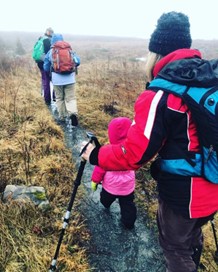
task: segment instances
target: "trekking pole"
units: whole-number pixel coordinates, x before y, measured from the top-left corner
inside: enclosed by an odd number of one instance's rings
[[[59,253],[61,245],[65,232],[66,228],[68,225],[71,212],[75,198],[77,191],[78,188],[81,183],[81,180],[85,166],[86,162],[84,159],[81,159],[80,165],[79,168],[74,184],[74,188],[72,192],[70,200],[65,216],[63,220],[63,225],[60,234],[54,257],[51,263],[49,271],[50,272],[56,271],[57,268],[56,263],[57,265],[57,260]],[[79,155],[80,157],[85,150],[88,145],[88,144],[94,142],[96,146],[100,146],[100,145],[97,139],[93,133],[89,132],[87,134],[88,139],[89,138],[90,138],[89,142],[85,145]]]
[[[218,243],[217,239],[215,226],[214,219],[210,220],[211,222],[211,224],[213,232],[215,242],[216,248],[215,254],[214,257],[215,262],[218,263]]]

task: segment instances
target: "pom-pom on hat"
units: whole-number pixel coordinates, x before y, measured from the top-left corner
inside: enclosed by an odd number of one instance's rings
[[[178,49],[186,48],[190,48],[192,41],[190,33],[190,25],[188,16],[182,13],[173,11],[171,12],[162,14],[160,18],[158,19],[156,28],[151,36],[149,44],[149,51],[159,54],[164,56]]]

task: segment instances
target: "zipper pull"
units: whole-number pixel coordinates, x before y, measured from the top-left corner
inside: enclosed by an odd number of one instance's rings
[[[213,150],[213,145],[210,145],[210,146],[209,150],[208,155],[205,162],[207,163],[210,158],[211,155],[214,149]]]

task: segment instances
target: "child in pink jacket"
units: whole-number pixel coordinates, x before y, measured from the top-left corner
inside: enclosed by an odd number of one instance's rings
[[[120,209],[121,213],[121,221],[124,226],[129,229],[133,229],[136,218],[137,211],[134,202],[135,176],[135,171],[131,170],[125,171],[106,171],[99,167],[100,166],[95,166],[91,177],[92,181],[92,185],[91,186],[93,191],[97,190],[97,185],[102,182],[102,190],[100,194],[100,200],[105,208],[109,208],[112,203],[117,199],[119,200]],[[116,144],[120,145],[127,135],[130,126],[132,122],[129,118],[125,117],[119,117],[113,119],[109,124],[108,128],[108,132],[109,140],[111,144]]]

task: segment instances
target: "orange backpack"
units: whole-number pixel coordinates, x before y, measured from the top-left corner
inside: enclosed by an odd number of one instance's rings
[[[68,74],[74,72],[76,67],[75,63],[73,59],[73,52],[70,44],[64,41],[57,41],[56,43],[52,45],[51,50],[52,48],[52,67],[54,72],[62,74]]]

